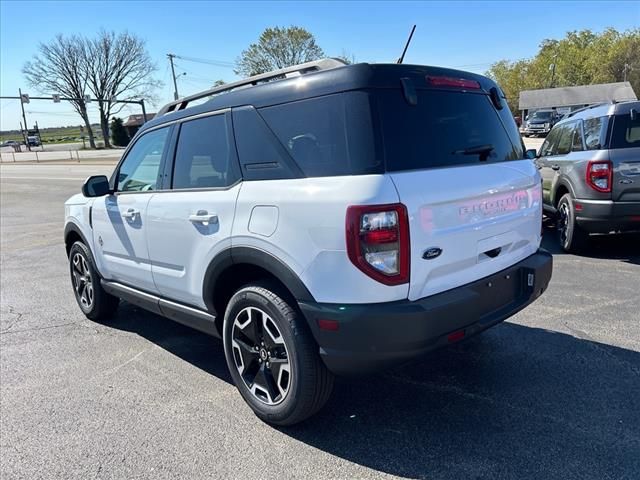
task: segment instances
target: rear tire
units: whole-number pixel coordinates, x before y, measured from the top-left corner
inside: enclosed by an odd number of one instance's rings
[[[317,346],[303,318],[293,306],[293,301],[284,300],[286,296],[279,293],[278,285],[268,282],[259,282],[242,288],[233,295],[226,309],[223,330],[223,338],[225,355],[231,375],[242,397],[258,417],[268,423],[285,426],[301,422],[314,414],[324,406],[332,391],[334,378],[320,359]]]
[[[86,245],[80,241],[76,241],[72,246],[69,253],[69,262],[71,279],[76,300],[80,308],[86,317],[94,321],[102,321],[107,320],[112,317],[118,307],[119,299],[107,293],[103,288],[100,282],[100,277],[93,264],[92,257]]]
[[[558,236],[560,244],[565,252],[570,253],[576,253],[582,251],[588,245],[588,233],[581,229],[576,222],[576,216],[572,198],[570,194],[566,193],[561,198],[558,204],[557,223]]]

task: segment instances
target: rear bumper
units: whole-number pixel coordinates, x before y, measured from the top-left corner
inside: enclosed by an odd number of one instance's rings
[[[607,233],[613,231],[629,231],[640,230],[640,202],[624,202],[584,200],[576,199],[574,202],[574,208],[576,212],[576,221],[578,225],[586,231],[592,233]]]
[[[336,304],[301,303],[300,306],[320,347],[321,358],[331,371],[340,375],[368,373],[400,364],[434,349],[476,334],[506,319],[522,309],[539,297],[547,287],[552,273],[552,257],[547,251],[539,251],[507,269],[472,283],[415,301],[407,300],[387,303],[342,305]],[[317,326],[320,318],[338,321],[338,331],[322,330]],[[456,335],[455,340],[449,337],[452,333]]]

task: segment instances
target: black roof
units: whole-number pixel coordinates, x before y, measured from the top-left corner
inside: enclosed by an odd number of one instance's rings
[[[287,78],[249,87],[234,90],[216,95],[206,102],[199,105],[161,115],[144,124],[140,132],[178,119],[222,109],[248,105],[258,108],[331,94],[355,90],[401,87],[400,78],[409,78],[417,89],[428,88],[425,76],[443,76],[476,80],[486,92],[497,85],[487,77],[464,71],[438,67],[401,64],[373,64],[362,63],[308,73],[295,77]]]

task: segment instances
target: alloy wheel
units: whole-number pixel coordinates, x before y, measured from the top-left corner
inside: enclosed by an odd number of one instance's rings
[[[75,253],[72,259],[72,275],[75,292],[80,303],[85,309],[89,309],[92,307],[94,299],[94,292],[91,274],[86,258],[80,253]]]
[[[246,387],[256,399],[268,405],[276,405],[282,402],[287,395],[291,382],[291,366],[289,360],[289,354],[283,337],[275,322],[267,313],[257,307],[247,307],[240,311],[235,318],[232,329],[231,342],[234,363],[241,378]]]
[[[559,232],[561,245],[565,246],[567,243],[569,223],[569,211],[567,203],[561,203],[558,210],[558,222],[557,227]]]

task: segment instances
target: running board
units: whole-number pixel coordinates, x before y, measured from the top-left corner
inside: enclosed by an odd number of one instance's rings
[[[214,316],[202,310],[174,302],[136,289],[119,283],[101,279],[101,283],[105,291],[130,303],[149,311],[207,334],[220,338],[220,335],[216,327]]]

